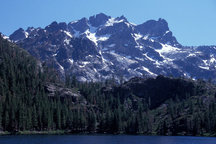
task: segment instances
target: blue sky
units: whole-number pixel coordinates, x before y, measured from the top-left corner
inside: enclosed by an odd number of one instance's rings
[[[1,20],[0,25],[0,30],[3,34],[8,35],[17,29],[21,27],[25,29],[30,26],[37,27],[44,27],[49,24],[53,21],[62,22],[68,22],[72,21],[77,20],[83,17],[88,17],[102,12],[113,17],[117,17],[123,15],[131,22],[138,24],[140,24],[148,20],[162,18],[166,19],[169,24],[170,29],[176,37],[179,42],[184,45],[192,46],[203,45],[216,45],[216,0],[0,0],[0,16]]]

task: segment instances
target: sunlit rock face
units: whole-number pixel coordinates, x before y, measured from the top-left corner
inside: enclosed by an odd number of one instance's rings
[[[34,56],[49,65],[55,68],[64,79],[65,74],[74,75],[81,81],[98,81],[113,77],[118,80],[121,78],[128,79],[135,76],[141,76],[145,75],[153,77],[159,75],[176,76],[196,78],[213,79],[216,77],[216,46],[185,47],[178,42],[169,28],[168,24],[164,19],[154,20],[150,20],[138,25],[130,23],[124,16],[113,18],[102,13],[87,18],[83,18],[79,20],[68,23],[60,23],[54,22],[44,28],[37,28],[29,27],[27,30],[19,29],[10,35],[10,39],[28,51]]]

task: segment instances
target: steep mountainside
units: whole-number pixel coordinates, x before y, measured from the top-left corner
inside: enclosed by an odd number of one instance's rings
[[[201,80],[195,81],[191,79],[175,78],[166,77],[162,76],[158,76],[155,78],[140,78],[136,77],[131,79],[123,84],[111,87],[105,87],[101,89],[107,97],[113,96],[118,99],[118,105],[121,105],[117,108],[119,112],[120,111],[119,115],[121,123],[118,130],[125,129],[127,133],[140,133],[162,135],[196,135],[215,136],[216,116],[215,118],[216,102],[216,86],[209,83]],[[125,122],[127,123],[129,120],[129,127],[124,127]],[[112,126],[110,129],[114,129]]]
[[[156,76],[160,74],[165,75],[182,76],[196,78],[214,79],[216,76],[216,46],[185,47],[180,44],[173,35],[168,26],[168,24],[164,19],[154,20],[150,20],[142,24],[136,25],[129,22],[124,16],[113,18],[102,13],[91,17],[89,19],[85,18],[65,24],[64,22],[60,23],[54,22],[44,28],[37,28],[29,27],[27,30],[19,29],[10,35],[10,39],[28,51],[34,56],[50,65],[55,67],[63,76],[67,73],[72,75],[76,75],[79,80],[84,81],[97,81],[112,77],[128,79],[134,76],[141,76],[143,75]]]
[[[57,75],[53,70],[41,65],[39,61],[34,58],[24,50],[0,37],[0,130],[0,134],[8,131],[13,134],[22,132],[37,133],[49,132],[54,133],[59,131],[62,133],[77,133],[81,132],[86,133],[118,133],[154,135],[201,135],[216,136],[216,86],[210,83],[200,80],[196,81],[191,79],[158,76],[154,78],[141,78],[135,77],[124,83],[117,85],[114,79],[107,80],[105,83],[101,82],[78,82],[75,77],[70,78],[67,74],[64,84],[58,80]]]
[[[0,36],[0,135],[2,131],[8,131],[13,132],[27,130],[47,130],[51,125],[51,121],[56,128],[58,121],[54,115],[57,115],[56,110],[58,105],[60,111],[61,111],[60,107],[67,109],[66,104],[60,102],[60,99],[67,99],[71,104],[75,105],[81,103],[85,100],[78,92],[71,89],[66,88],[63,83],[58,80],[57,74],[53,70],[41,65],[41,63],[32,56],[26,51],[22,49]]]

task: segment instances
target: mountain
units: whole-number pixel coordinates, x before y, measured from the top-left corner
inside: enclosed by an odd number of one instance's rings
[[[201,78],[208,79],[215,79],[216,75],[216,46],[197,46],[192,47],[182,46],[177,40],[169,28],[166,20],[162,19],[148,21],[138,25],[130,23],[124,16],[113,18],[102,13],[100,13],[87,19],[86,17],[79,20],[68,23],[61,22],[61,23],[54,22],[44,28],[36,28],[30,27],[25,30],[21,28],[10,35],[9,39],[25,49],[31,54],[42,61],[58,70],[62,77],[66,75],[75,75],[81,81],[98,81],[113,77],[119,80],[122,78],[126,80],[132,77],[145,75],[154,77],[161,74],[162,75],[184,77],[189,77],[197,79]]]
[[[134,134],[157,135],[183,135],[212,136],[216,136],[216,86],[208,82],[201,80],[197,80],[159,76],[152,78],[145,78],[135,77],[121,84],[116,84],[114,79],[107,80],[106,82],[78,82],[75,77],[66,76],[64,83],[59,80],[55,70],[46,66],[29,54],[28,52],[7,40],[9,38],[0,36],[0,130],[0,134],[26,134],[36,133],[40,134],[45,133],[52,134],[61,133],[91,133]]]

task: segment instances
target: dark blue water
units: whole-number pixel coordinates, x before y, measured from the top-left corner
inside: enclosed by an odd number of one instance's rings
[[[169,136],[132,136],[128,135],[116,136],[109,136],[111,135],[105,136],[96,136],[76,135],[23,135],[19,136],[0,136],[0,144],[216,144],[216,138],[208,137],[187,137],[181,136],[177,137]]]

